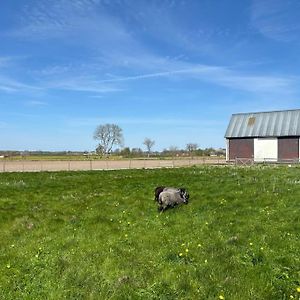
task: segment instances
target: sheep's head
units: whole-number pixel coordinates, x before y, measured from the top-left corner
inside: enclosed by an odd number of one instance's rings
[[[182,198],[184,203],[187,204],[188,204],[189,196],[189,194],[185,188],[181,188],[180,190],[180,194]]]
[[[159,186],[161,187],[156,187],[155,192],[155,196],[154,200],[158,202],[159,196],[160,193],[164,190],[165,186]]]

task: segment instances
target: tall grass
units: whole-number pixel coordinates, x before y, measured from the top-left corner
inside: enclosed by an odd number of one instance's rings
[[[300,168],[294,167],[251,167],[247,168],[227,167],[197,167],[191,168],[152,170],[128,170],[95,172],[13,173],[0,174],[0,299],[225,299],[300,299],[300,250],[299,231]],[[153,199],[155,187],[161,185],[188,187],[190,194],[190,203],[160,214]]]

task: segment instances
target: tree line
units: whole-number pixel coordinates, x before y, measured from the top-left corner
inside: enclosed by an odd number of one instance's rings
[[[102,156],[115,155],[120,155],[124,157],[138,157],[145,156],[145,152],[140,148],[134,148],[124,147],[124,140],[122,128],[115,124],[105,124],[97,126],[93,136],[98,142],[96,149],[96,153]],[[219,156],[225,154],[225,149],[219,149],[209,148],[201,149],[197,143],[188,143],[185,149],[180,149],[175,146],[170,146],[169,149],[165,149],[161,152],[154,152],[153,148],[155,144],[155,141],[147,137],[143,140],[143,144],[146,148],[146,154],[149,158],[150,155],[171,156],[182,156],[187,155],[192,156],[209,156],[214,155]]]

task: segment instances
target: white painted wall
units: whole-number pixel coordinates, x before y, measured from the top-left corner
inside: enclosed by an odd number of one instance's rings
[[[254,140],[254,161],[258,162],[267,161],[277,161],[278,157],[278,143],[277,138],[257,138],[255,139]]]

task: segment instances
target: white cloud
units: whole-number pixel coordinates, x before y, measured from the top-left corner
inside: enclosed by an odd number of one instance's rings
[[[251,21],[253,26],[263,35],[269,38],[279,41],[287,42],[294,41],[298,41],[300,33],[300,26],[299,22],[300,14],[300,5],[299,1],[295,0],[290,1],[274,0],[253,0],[251,16]]]
[[[284,77],[268,75],[249,75],[242,71],[235,71],[229,68],[220,66],[199,65],[185,64],[186,68],[182,69],[176,69],[177,63],[174,63],[174,69],[169,71],[143,74],[134,76],[120,77],[100,81],[100,83],[111,83],[124,81],[141,80],[159,77],[179,77],[183,79],[195,79],[204,82],[209,82],[220,86],[224,86],[233,89],[242,90],[250,92],[267,92],[271,93],[276,92],[286,92],[292,90],[294,85],[297,83],[295,78],[289,77]],[[184,63],[179,62],[179,66],[183,67]]]
[[[41,88],[18,81],[14,79],[9,78],[5,76],[1,76],[0,74],[0,91],[11,93],[13,92],[32,91],[30,92],[34,91],[36,92],[41,89]]]
[[[32,101],[28,101],[27,100],[26,105],[31,106],[47,106],[48,104],[47,102],[35,100],[30,100]]]

